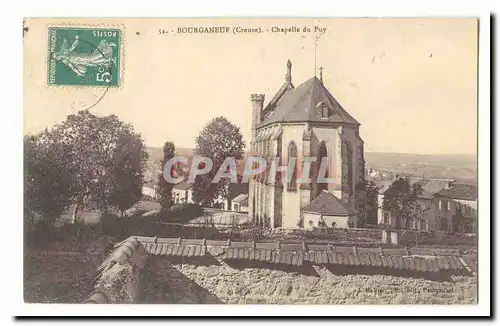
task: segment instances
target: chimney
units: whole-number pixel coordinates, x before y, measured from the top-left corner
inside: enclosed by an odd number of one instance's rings
[[[265,96],[264,94],[253,94],[251,95],[252,107],[252,138],[255,138],[255,131],[257,126],[262,120],[263,107]]]
[[[450,181],[446,182],[444,190],[445,189],[449,189],[454,185],[455,181],[456,180],[448,180]]]
[[[292,83],[292,79],[291,72],[292,64],[290,60],[288,59],[287,63],[287,67],[286,82],[289,85],[293,84]]]

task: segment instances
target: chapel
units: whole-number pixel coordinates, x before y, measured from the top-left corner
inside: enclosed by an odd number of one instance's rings
[[[364,144],[359,134],[360,123],[349,114],[332,95],[323,83],[323,69],[320,68],[319,78],[315,76],[295,87],[292,81],[292,63],[287,60],[285,81],[270,101],[265,104],[265,94],[252,94],[252,132],[251,151],[252,155],[262,157],[267,161],[278,160],[281,166],[286,166],[292,157],[297,159],[295,166],[289,171],[291,178],[276,177],[269,179],[269,169],[249,179],[249,215],[256,224],[264,227],[303,228],[326,227],[346,228],[357,226],[357,219],[365,202],[364,186],[365,176]],[[307,176],[301,176],[306,158],[315,158],[309,169],[310,182],[300,182]],[[321,175],[329,182],[318,182],[317,175]],[[326,161],[326,169],[320,170],[322,160]]]

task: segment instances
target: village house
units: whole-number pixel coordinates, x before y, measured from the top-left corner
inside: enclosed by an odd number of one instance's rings
[[[231,203],[232,205],[231,209],[232,211],[243,212],[248,212],[248,195],[246,194],[239,194],[239,195],[232,199]]]
[[[193,190],[193,185],[186,180],[184,180],[174,185],[172,192],[172,197],[175,204],[194,203]],[[247,194],[248,188],[247,184],[231,183],[228,182],[225,186],[230,199],[234,195],[233,201],[236,199],[238,203],[237,208],[238,206],[238,211],[248,211],[248,197],[245,204],[244,198],[239,196],[245,195],[248,196]],[[233,210],[234,205],[220,194],[213,202],[213,207],[225,210]]]
[[[185,180],[174,185],[172,191],[172,197],[174,204],[194,203],[193,196],[193,191],[192,184],[189,183]]]
[[[418,202],[421,213],[419,216],[408,221],[401,219],[400,227],[416,230],[430,230],[435,231],[440,230],[452,232],[453,218],[457,209],[461,208],[465,216],[475,216],[477,205],[477,186],[471,185],[461,184],[452,179],[423,178],[417,177],[408,177],[410,185],[419,184],[423,188],[423,193],[419,198]],[[383,210],[384,194],[390,186],[394,180],[376,180],[374,181],[378,188],[378,196],[377,200],[378,204],[377,220],[379,225],[395,228],[397,225],[396,217],[391,215],[388,211]]]
[[[147,200],[156,201],[157,199],[157,187],[155,182],[153,181],[147,181],[149,182],[145,182],[142,188],[142,194],[143,198]]]
[[[436,213],[436,220],[438,221],[440,230],[444,230],[450,232],[467,232],[475,231],[475,225],[472,225],[472,230],[460,230],[458,221],[453,220],[457,217],[458,210],[460,210],[463,217],[467,219],[477,220],[477,185],[457,183],[450,187],[442,190],[434,194],[434,210]]]
[[[290,158],[297,158],[297,164],[289,180],[268,180],[266,172],[250,179],[249,192],[249,213],[255,223],[262,226],[292,228],[303,225],[304,219],[301,213],[304,207],[308,207],[307,218],[314,220],[312,224],[318,224],[323,214],[317,205],[307,206],[325,190],[333,196],[325,196],[320,200],[333,209],[328,211],[329,216],[344,216],[345,212],[349,212],[349,220],[354,228],[357,224],[356,214],[364,203],[364,189],[357,186],[364,183],[365,175],[364,144],[359,134],[360,125],[338,102],[323,84],[321,68],[319,78],[315,76],[296,87],[293,85],[291,71],[292,63],[288,60],[285,82],[269,102],[264,106],[265,94],[252,94],[252,135],[251,148],[252,154],[267,159],[280,159],[280,166],[286,165]],[[297,176],[304,158],[315,157],[310,173],[312,182],[300,183]],[[327,158],[326,177],[336,181],[324,184],[316,182],[319,174],[320,163],[323,158]]]

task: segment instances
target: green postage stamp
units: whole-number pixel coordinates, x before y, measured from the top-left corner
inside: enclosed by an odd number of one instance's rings
[[[50,27],[48,30],[49,44],[48,49],[49,53],[48,58],[48,85],[56,85],[101,86],[107,87],[120,85],[120,60],[121,30],[110,28],[88,28]]]

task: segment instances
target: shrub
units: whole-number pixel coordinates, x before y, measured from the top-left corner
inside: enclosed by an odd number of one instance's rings
[[[183,223],[200,216],[204,215],[204,210],[200,205],[191,203],[182,203],[184,204],[175,205],[170,208],[168,212],[167,217],[170,222],[174,222]]]
[[[103,213],[100,218],[100,225],[102,234],[108,235],[112,236],[121,234],[123,231],[123,227],[122,222],[127,218],[119,218],[117,215],[109,213]]]
[[[57,240],[58,236],[57,230],[53,223],[47,221],[41,220],[30,226],[25,233],[25,241],[28,246],[37,247],[43,246],[45,244]]]

